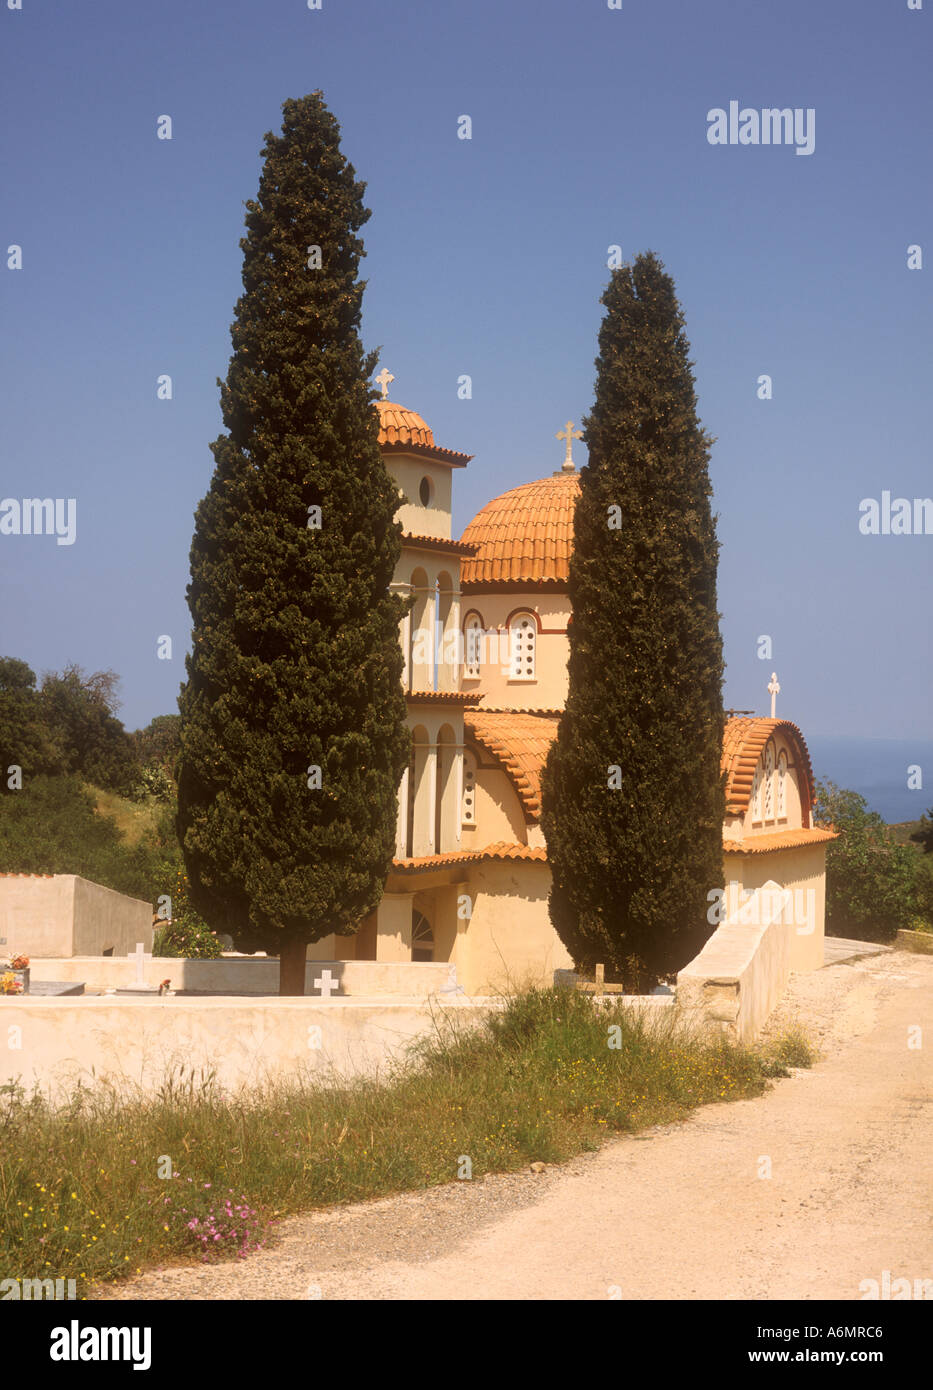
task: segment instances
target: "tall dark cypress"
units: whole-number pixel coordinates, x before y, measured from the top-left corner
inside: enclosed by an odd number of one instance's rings
[[[240,947],[280,955],[282,994],[303,994],[305,946],[332,932],[350,934],[380,898],[394,847],[397,787],[408,756],[398,626],[405,604],[388,590],[400,551],[399,496],[379,453],[371,376],[377,355],[364,353],[359,334],[363,281],[358,280],[364,188],[340,150],[338,124],[317,92],[284,104],[282,135],[266,134],[258,198],[247,203],[242,294],[232,327],[233,354],[220,397],[226,431],[211,446],[216,465],[210,488],[197,510],[188,597],[193,623],[193,646],[179,703],[182,716],[178,822],[193,903],[212,927],[230,932]]]
[[[722,883],[723,782],[721,772],[723,662],[716,596],[718,545],[710,503],[709,449],[712,442],[699,425],[689,348],[673,283],[654,254],[646,253],[614,272],[602,299],[606,311],[599,334],[595,404],[584,426],[590,461],[582,470],[569,582],[572,611],[567,703],[544,774],[542,820],[553,877],[550,908],[555,927],[581,969],[605,962],[608,976],[640,990],[686,963],[710,934],[707,893]]]

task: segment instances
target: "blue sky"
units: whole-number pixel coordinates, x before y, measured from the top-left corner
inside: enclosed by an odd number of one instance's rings
[[[368,185],[363,336],[396,378],[390,395],[426,416],[440,444],[476,455],[455,478],[455,534],[491,496],[560,467],[558,430],[590,409],[608,246],[657,251],[674,278],[687,320],[703,424],[717,439],[711,464],[722,549],[719,584],[726,658],[726,705],[765,711],[772,666],[783,684],[778,709],[809,733],[920,739],[931,735],[931,536],[862,536],[857,522],[862,498],[933,496],[929,412],[931,359],[930,10],[909,11],[906,0],[734,0],[626,0],[617,12],[601,0],[327,1],[315,12],[301,0],[165,0],[154,6],[102,0],[82,6],[23,0],[23,11],[0,10],[3,123],[1,496],[77,498],[77,543],[59,547],[51,536],[0,536],[0,652],[24,658],[39,672],[72,662],[119,672],[128,728],[175,709],[190,625],[185,598],[193,514],[214,466],[208,445],[221,429],[216,378],[227,373],[233,305],[239,293],[244,201],[256,193],[264,132],[280,129],[282,101],[320,87],[342,127],[344,151]],[[729,105],[815,109],[815,148],[709,145],[707,111]],[[23,271],[5,269],[7,245],[23,246]],[[172,374],[174,400],[156,400],[158,374]],[[907,270],[910,244],[923,245],[927,268]],[[173,636],[174,661],[156,659],[159,635]],[[456,139],[459,115],[472,116],[473,140]],[[155,138],[161,114],[173,117],[173,140]],[[472,376],[473,400],[457,400],[457,378]],[[773,400],[757,399],[757,378],[773,377]],[[772,636],[773,662],[758,659],[759,635]]]

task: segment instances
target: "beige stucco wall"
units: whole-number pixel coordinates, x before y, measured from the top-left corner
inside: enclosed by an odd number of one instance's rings
[[[483,704],[490,708],[563,709],[567,694],[567,664],[569,649],[566,631],[571,609],[566,593],[529,590],[510,594],[484,593],[463,593],[460,604],[461,623],[465,624],[471,614],[479,614],[485,632],[495,631],[500,635],[498,642],[489,644],[479,680],[461,679],[464,691],[483,692]],[[519,611],[537,614],[539,629],[536,640],[536,679],[532,681],[514,681],[509,678],[508,624],[510,616]]]
[[[411,962],[412,940],[412,920],[411,893],[387,893],[383,895],[377,909],[376,934],[376,961]]]
[[[37,876],[27,875],[0,875],[0,936],[6,938],[5,954],[24,953],[33,958],[81,955],[100,955],[109,950],[115,955],[127,954],[139,941],[150,951],[152,942],[152,908],[150,904],[124,895],[74,875]]]
[[[74,882],[74,954],[89,955],[100,954],[112,948],[115,955],[132,951],[140,941],[146,950],[150,950],[152,943],[152,906],[148,903],[124,895],[77,876]]]
[[[405,499],[395,516],[405,530],[414,534],[451,539],[452,468],[448,466],[400,453],[384,455],[386,467],[397,483]],[[431,481],[435,492],[427,508],[420,503],[420,483],[426,475]]]
[[[516,989],[527,983],[551,985],[555,969],[572,969],[572,961],[550,922],[547,903],[551,874],[546,863],[490,861],[470,866],[466,890],[472,901],[472,916],[459,923],[451,958],[457,966],[457,978],[469,995]]]
[[[78,1077],[91,1086],[107,1080],[123,1091],[153,1093],[168,1073],[195,1081],[212,1073],[224,1091],[302,1077],[326,1081],[356,1075],[375,1075],[403,1053],[410,1041],[433,1031],[447,1012],[454,1014],[459,1025],[476,1026],[496,1004],[397,998],[391,1002],[357,1002],[351,999],[333,999],[139,998],[115,1000],[111,997],[24,998],[0,1000],[5,1045],[0,1051],[0,1083],[17,1079],[29,1090],[35,1081],[53,1098],[67,1103]]]
[[[727,911],[735,913],[739,910],[741,892],[752,892],[770,881],[778,884],[792,895],[786,907],[793,918],[790,951],[790,968],[798,971],[820,969],[824,962],[825,918],[825,843],[800,848],[756,854],[724,854]]]
[[[476,759],[475,825],[463,825],[461,832],[461,848],[465,850],[479,850],[500,841],[522,844],[526,843],[526,823],[519,797],[509,776],[499,767],[482,766],[482,761],[491,762],[490,754],[473,744],[467,744]]]
[[[24,953],[31,957],[73,955],[74,876],[43,876],[2,874],[0,878],[0,935],[7,943],[2,949],[4,956]]]

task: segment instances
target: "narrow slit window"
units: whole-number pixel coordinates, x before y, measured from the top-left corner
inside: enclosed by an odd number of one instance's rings
[[[510,630],[511,644],[511,679],[519,681],[534,681],[536,677],[536,625],[533,616],[529,614],[519,614],[512,622]]]
[[[463,826],[474,826],[476,819],[476,776],[475,761],[472,754],[466,753],[463,759],[463,773],[462,812],[461,817]]]

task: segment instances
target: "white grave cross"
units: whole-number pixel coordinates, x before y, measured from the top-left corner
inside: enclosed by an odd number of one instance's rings
[[[322,971],[322,976],[314,980],[313,984],[315,989],[320,989],[321,996],[329,999],[331,992],[339,990],[340,986],[339,981],[332,976],[330,971],[326,969]]]
[[[129,959],[135,959],[136,963],[136,975],[135,986],[140,987],[145,986],[144,971],[144,963],[152,960],[152,954],[145,952],[144,946],[141,942],[136,945],[135,951],[127,953]]]

